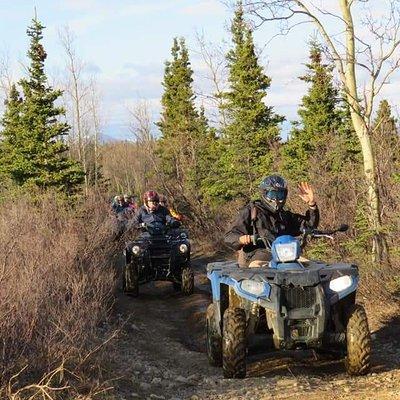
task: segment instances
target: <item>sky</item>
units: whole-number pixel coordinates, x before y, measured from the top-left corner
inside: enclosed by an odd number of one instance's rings
[[[133,137],[128,128],[130,123],[128,108],[144,98],[151,107],[155,119],[159,116],[164,63],[170,56],[173,37],[185,37],[189,49],[194,75],[194,89],[200,93],[214,91],[206,77],[208,71],[199,53],[199,46],[196,38],[200,33],[210,42],[220,46],[225,40],[225,46],[230,45],[228,28],[233,12],[222,0],[37,0],[0,0],[0,56],[10,58],[13,75],[16,80],[23,72],[20,64],[25,64],[28,45],[26,30],[36,10],[39,20],[46,26],[43,42],[47,53],[46,68],[50,76],[56,76],[64,69],[65,58],[58,36],[59,29],[67,25],[76,35],[77,54],[86,64],[87,71],[96,76],[102,99],[103,132],[106,138],[127,139]],[[307,87],[297,78],[304,73],[308,55],[308,42],[313,34],[313,27],[303,25],[290,35],[274,37],[277,31],[273,24],[265,24],[255,31],[255,43],[261,51],[261,61],[272,80],[266,101],[278,114],[286,116],[287,122],[296,119],[297,107]],[[399,82],[398,76],[394,76],[386,97],[395,105],[399,102],[396,88]],[[283,126],[284,133],[290,129],[290,124],[286,122]],[[334,0],[323,0],[329,4]],[[203,102],[200,95],[197,102]]]

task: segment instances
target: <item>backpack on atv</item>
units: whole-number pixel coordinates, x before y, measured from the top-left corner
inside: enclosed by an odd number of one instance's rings
[[[123,291],[132,296],[138,296],[139,292],[139,285],[152,281],[171,281],[175,290],[180,291],[186,295],[192,294],[194,289],[194,277],[190,262],[190,244],[187,230],[179,228],[172,228],[160,222],[152,222],[154,223],[141,225],[142,232],[137,239],[127,244],[124,250],[125,264],[123,268],[122,285]]]
[[[240,268],[236,262],[218,262],[207,264],[207,275],[211,283],[213,301],[208,307],[206,315],[206,344],[209,363],[214,366],[223,366],[224,378],[244,378],[246,374],[246,364],[247,344],[249,336],[259,331],[270,336],[276,349],[314,349],[318,352],[326,350],[345,357],[346,370],[351,375],[360,375],[368,372],[370,365],[371,341],[367,318],[364,308],[355,302],[359,279],[357,265],[341,263],[328,264],[324,262],[300,259],[301,247],[300,241],[291,236],[286,235],[277,238],[271,245],[272,261],[259,268]],[[343,225],[338,229],[331,231],[304,230],[303,240],[308,236],[315,237],[330,237],[335,232],[347,230],[347,226]],[[253,241],[262,240],[267,245],[265,239],[253,236]]]

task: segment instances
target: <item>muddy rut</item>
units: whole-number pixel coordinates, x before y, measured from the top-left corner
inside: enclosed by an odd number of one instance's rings
[[[373,352],[371,373],[362,377],[348,377],[345,372],[343,362],[318,355],[311,351],[287,352],[271,350],[268,344],[260,340],[254,340],[249,351],[247,377],[243,380],[223,380],[221,369],[209,366],[206,358],[204,340],[204,313],[210,301],[210,291],[204,268],[210,259],[198,256],[193,259],[195,274],[195,293],[189,298],[173,291],[172,284],[164,282],[151,283],[140,287],[139,298],[130,298],[118,292],[115,307],[115,317],[125,322],[123,331],[110,354],[106,367],[110,375],[118,378],[112,384],[115,388],[109,392],[108,398],[124,400],[139,399],[197,400],[214,399],[245,400],[280,399],[370,399],[400,399],[400,318],[394,317],[383,323],[370,319],[373,335]]]

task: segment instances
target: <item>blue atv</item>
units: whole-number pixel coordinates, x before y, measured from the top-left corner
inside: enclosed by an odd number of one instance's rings
[[[328,231],[304,230],[302,241],[287,235],[278,237],[271,245],[266,239],[252,235],[253,244],[260,240],[271,250],[271,261],[260,268],[240,268],[236,262],[218,262],[207,264],[207,275],[211,283],[213,302],[208,306],[206,314],[206,344],[209,363],[214,366],[222,366],[224,378],[244,378],[246,374],[247,343],[250,336],[256,333],[264,333],[271,336],[275,349],[313,349],[318,352],[329,351],[346,356],[345,361],[346,370],[351,375],[360,375],[368,372],[370,365],[371,341],[367,318],[364,308],[355,302],[359,279],[358,266],[351,264],[340,263],[328,264],[323,262],[306,260],[301,255],[301,249],[308,237],[332,237],[333,233],[346,231],[348,227],[344,224],[340,228]]]
[[[140,227],[142,231],[136,239],[128,243],[124,249],[125,263],[123,267],[122,280],[122,288],[125,293],[134,297],[138,296],[139,292],[139,285],[152,281],[171,281],[175,290],[180,291],[186,295],[192,295],[194,288],[194,276],[190,262],[190,244],[187,230],[180,228],[175,228],[159,222],[154,222],[149,224],[142,223]]]

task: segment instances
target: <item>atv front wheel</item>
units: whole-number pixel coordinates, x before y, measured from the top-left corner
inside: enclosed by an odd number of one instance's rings
[[[222,367],[222,337],[218,332],[216,328],[215,307],[213,303],[208,306],[206,313],[206,344],[208,360],[211,366]]]
[[[244,310],[240,308],[231,309],[229,308],[224,312],[223,325],[223,334],[222,349],[223,355],[222,359],[223,363],[223,370],[224,378],[244,378],[246,374],[246,315]]]
[[[138,267],[135,263],[131,262],[124,265],[123,271],[122,282],[122,286],[123,292],[133,297],[137,297],[139,293],[139,278]]]
[[[371,339],[367,317],[364,309],[361,305],[355,304],[349,310],[346,332],[347,354],[345,362],[347,372],[351,375],[362,375],[367,373],[370,367]]]
[[[181,275],[181,289],[183,294],[186,295],[190,295],[193,293],[194,289],[194,275],[192,269],[189,267],[187,267],[182,270]]]

